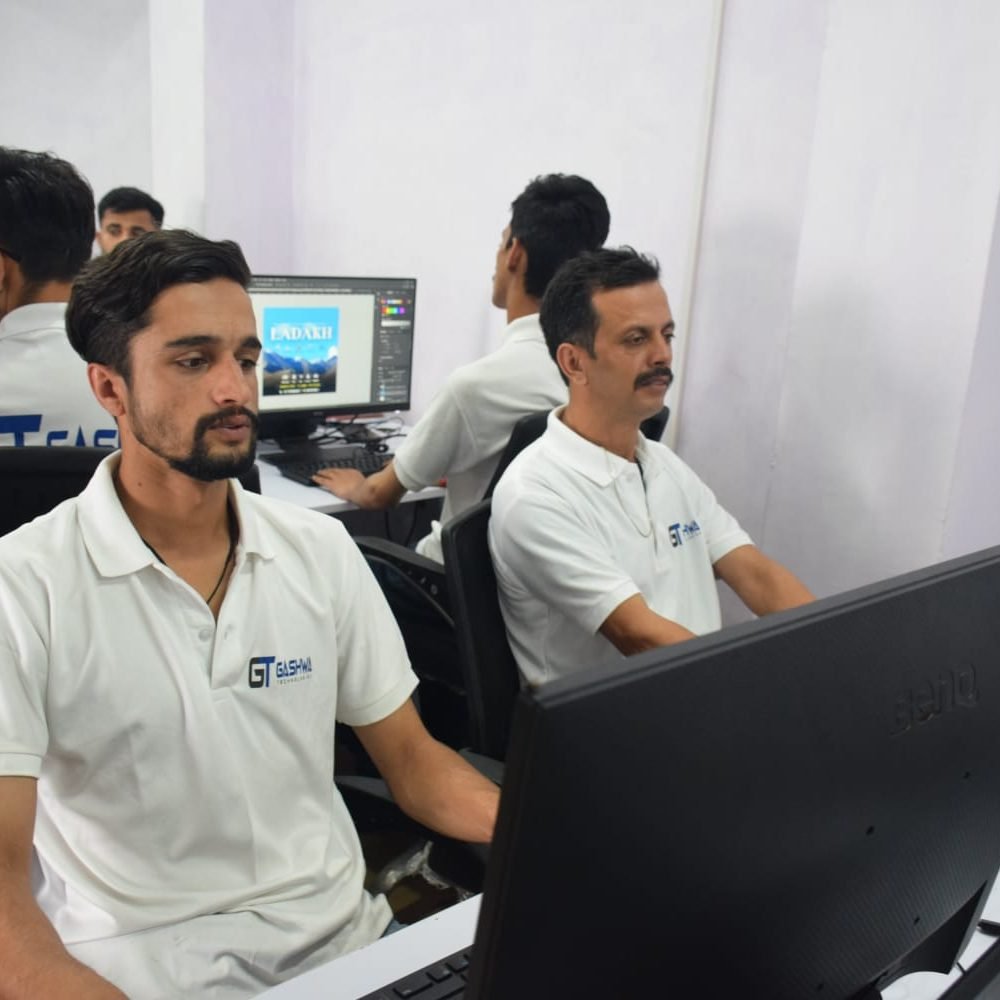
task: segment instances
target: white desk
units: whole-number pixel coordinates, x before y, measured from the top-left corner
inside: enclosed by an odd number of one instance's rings
[[[258,456],[257,466],[260,476],[262,495],[292,503],[298,506],[329,514],[336,514],[359,509],[354,504],[340,499],[322,488],[305,486],[283,477],[277,467],[263,460]],[[417,492],[407,492],[400,502],[405,503],[439,498],[444,496],[444,490],[439,487],[430,487]]]
[[[259,1000],[354,1000],[421,968],[435,960],[469,946],[473,941],[481,897],[476,896],[429,918],[261,994]],[[961,975],[954,971],[948,975],[920,972],[902,978],[883,991],[883,1000],[935,1000]],[[977,931],[959,960],[966,970],[997,940]]]
[[[437,958],[443,957],[468,946],[473,940],[481,896],[476,896],[336,960],[271,989],[260,995],[262,1000],[354,1000],[423,967]]]

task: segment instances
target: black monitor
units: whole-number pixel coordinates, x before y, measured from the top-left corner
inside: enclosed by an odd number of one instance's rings
[[[260,437],[286,441],[305,438],[331,418],[410,409],[416,279],[408,278],[364,278],[255,275],[248,287],[263,345],[259,375]]]
[[[560,681],[520,696],[473,954],[468,997],[478,1000],[724,996],[773,1000],[869,998],[905,972],[949,969],[971,934],[1000,865],[1000,552],[999,547]]]

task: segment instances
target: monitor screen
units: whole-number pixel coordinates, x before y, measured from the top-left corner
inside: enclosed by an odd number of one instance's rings
[[[304,437],[330,417],[409,409],[410,402],[416,279],[277,276],[256,275],[248,288],[263,346],[259,373],[260,437]]]
[[[562,997],[717,996],[797,1000],[869,997],[901,975],[918,969],[947,971],[973,930],[1000,862],[1000,557],[997,548],[568,678],[519,696],[495,842],[491,849],[467,995],[478,1000]]]

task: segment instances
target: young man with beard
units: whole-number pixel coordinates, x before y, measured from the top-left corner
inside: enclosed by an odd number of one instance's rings
[[[526,682],[536,685],[587,667],[720,628],[720,611],[715,578],[723,579],[757,615],[809,602],[813,596],[792,573],[760,552],[702,481],[666,446],[643,438],[639,424],[660,410],[670,383],[674,324],[656,263],[626,247],[584,254],[562,266],[548,288],[539,314],[549,350],[569,387],[569,403],[551,414],[545,434],[513,461],[494,492],[489,538],[510,642]]]
[[[498,790],[425,732],[409,699],[416,683],[382,594],[343,527],[334,519],[246,493],[235,479],[254,462],[259,341],[247,293],[248,267],[238,247],[174,230],[141,236],[91,264],[75,285],[66,320],[70,341],[85,360],[93,394],[120,426],[121,451],[105,460],[82,495],[0,540],[0,993],[6,997],[246,997],[380,936],[392,918],[386,901],[363,891],[364,865],[356,832],[332,781],[335,721],[352,725],[403,809],[431,827],[463,839],[486,842],[492,835]]]

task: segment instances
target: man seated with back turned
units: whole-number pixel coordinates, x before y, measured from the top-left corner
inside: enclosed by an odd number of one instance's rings
[[[237,479],[255,461],[258,337],[248,295],[249,269],[238,247],[177,230],[144,235],[92,263],[78,279],[68,310],[68,337],[86,361],[91,390],[120,426],[121,450],[104,461],[83,494],[0,540],[0,993],[4,998],[246,997],[380,937],[392,918],[387,902],[363,891],[364,864],[356,831],[333,781],[335,721],[352,725],[404,811],[435,829],[473,842],[491,839],[498,789],[426,733],[409,699],[415,685],[397,629],[368,568],[338,520],[242,491]]]
[[[162,204],[144,191],[134,187],[118,187],[107,192],[99,202],[97,211],[98,221],[96,239],[102,254],[107,254],[125,240],[153,231],[161,229],[165,213]]]
[[[546,286],[560,265],[575,254],[603,246],[611,222],[605,199],[589,180],[576,176],[555,174],[534,179],[512,203],[511,222],[503,229],[493,279],[492,305],[506,310],[508,324],[503,344],[494,352],[453,372],[424,415],[399,447],[392,462],[367,479],[355,470],[325,469],[314,478],[321,486],[365,509],[385,509],[397,503],[407,490],[419,490],[447,477],[447,489],[440,523],[434,523],[432,532],[416,545],[418,553],[442,563],[441,526],[481,500],[516,421],[526,414],[564,403],[567,391],[547,353],[537,314]]]
[[[49,154],[0,147],[0,446],[53,445],[115,446],[118,439],[114,421],[95,401],[86,380],[84,365],[66,342],[65,311],[73,279],[90,256],[94,232],[94,205],[91,187],[72,165]]]
[[[715,576],[725,581],[754,613],[762,614],[809,602],[813,596],[792,573],[760,552],[702,481],[665,445],[645,439],[638,428],[643,420],[659,411],[670,383],[674,324],[656,263],[628,248],[591,252],[565,264],[549,285],[540,314],[548,347],[569,386],[569,404],[551,413],[545,434],[513,461],[495,489],[489,533],[505,621],[515,657],[526,681],[534,686],[587,667],[720,628],[720,612]]]

